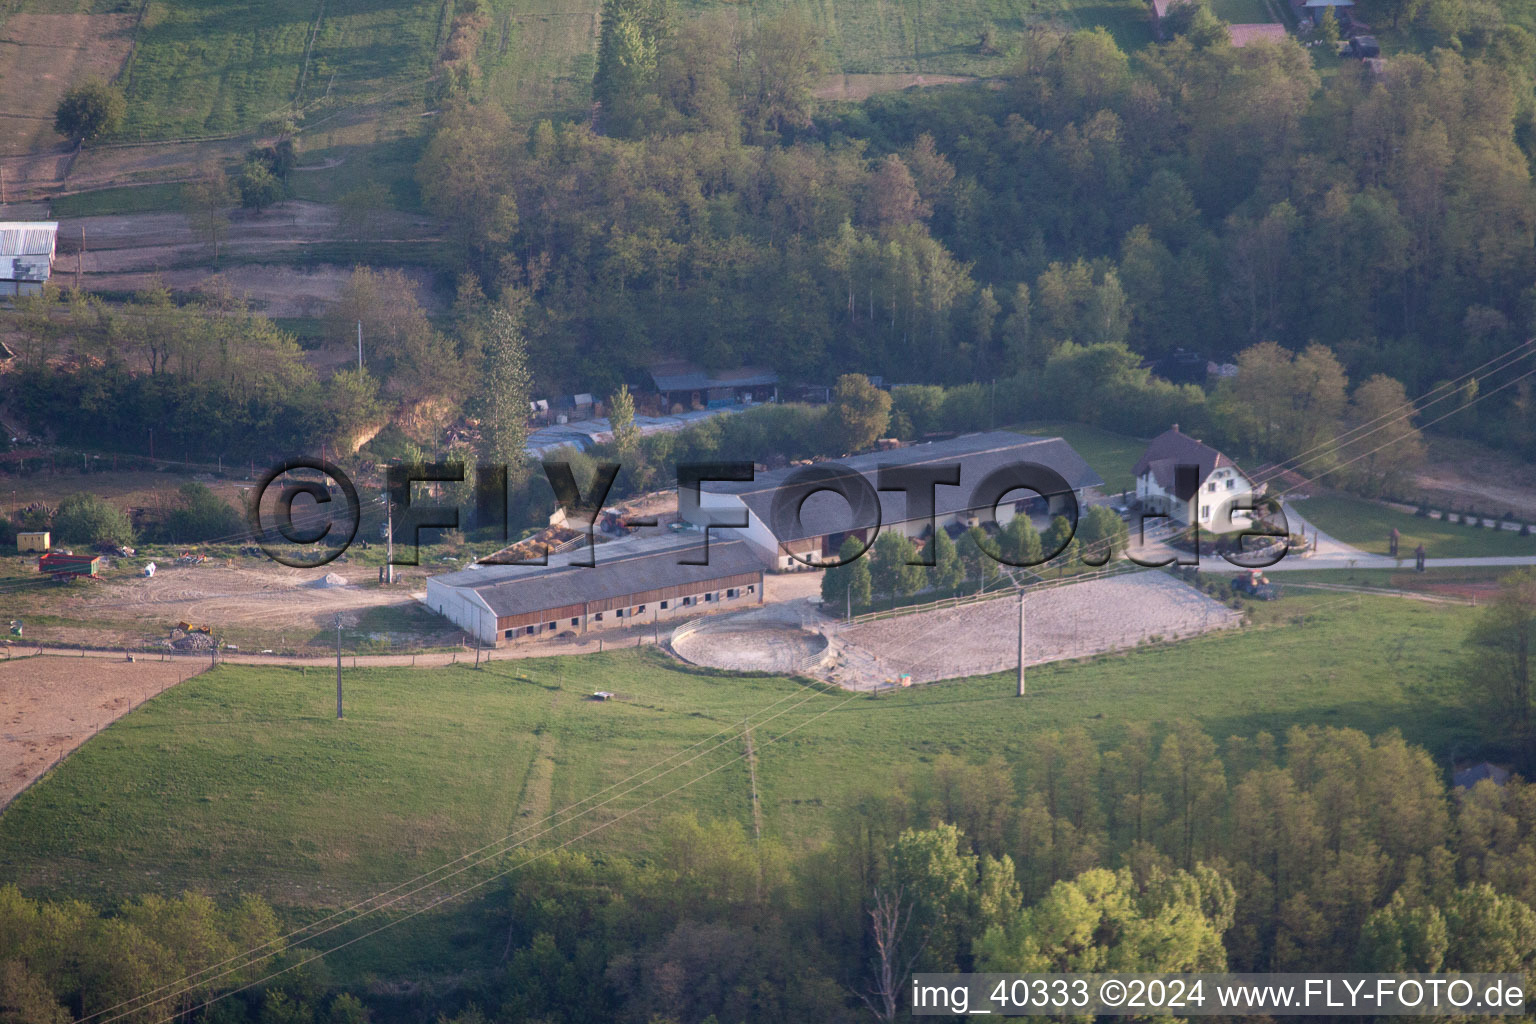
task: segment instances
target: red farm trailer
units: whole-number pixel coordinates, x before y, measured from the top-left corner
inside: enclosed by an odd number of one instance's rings
[[[80,555],[56,553],[49,553],[41,556],[39,560],[39,572],[51,574],[55,580],[65,580],[78,577],[99,578],[100,568],[100,557],[92,555]]]

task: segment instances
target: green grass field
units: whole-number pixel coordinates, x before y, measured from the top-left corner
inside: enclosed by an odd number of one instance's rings
[[[164,183],[157,184],[99,189],[56,198],[52,202],[52,214],[56,217],[82,217],[129,214],[182,209],[184,205],[183,191],[181,184]]]
[[[1105,494],[1117,494],[1123,491],[1136,489],[1132,469],[1146,449],[1146,441],[1085,424],[1057,421],[1031,421],[1011,428],[1026,433],[1047,436],[1059,436],[1066,440],[1105,481]]]
[[[1401,512],[1374,502],[1342,494],[1319,495],[1295,503],[1298,511],[1321,530],[1349,544],[1375,554],[1388,554],[1389,534],[1394,527],[1400,531],[1399,555],[1410,559],[1416,546],[1423,542],[1429,557],[1489,557],[1523,555],[1536,555],[1536,537],[1521,537],[1515,532],[1445,522]]]
[[[263,119],[301,106],[318,114],[341,105],[391,98],[422,99],[454,14],[455,0],[165,0],[151,0],[123,79],[130,105],[122,139],[151,139],[237,132],[256,127]],[[730,0],[683,0],[677,9],[684,16],[720,11],[745,20],[761,20],[791,7],[806,15],[823,33],[830,71],[849,73],[912,73],[992,75],[1007,71],[1013,39],[1031,25],[1050,20],[1070,28],[1105,26],[1125,50],[1139,49],[1151,40],[1144,2],[1132,0],[766,0],[746,6]],[[599,0],[494,0],[480,55],[485,91],[503,101],[520,121],[546,115],[580,115],[589,101],[600,10]],[[996,31],[996,53],[978,53],[978,33],[989,23]],[[52,0],[35,0],[28,8],[46,9]]]
[[[123,77],[128,100],[128,120],[121,134],[128,139],[224,133],[255,127],[266,116],[326,98],[341,103],[370,99],[392,90],[417,88],[422,93],[451,18],[452,0],[409,0],[393,3],[375,0],[150,0],[133,57]]]
[[[978,33],[983,25],[991,24],[1004,51],[1014,35],[1043,20],[1056,21],[1069,28],[1105,26],[1124,50],[1138,49],[1152,40],[1145,4],[1137,0],[865,0],[764,0],[747,8],[730,0],[694,0],[686,5],[689,9],[734,11],[744,18],[768,18],[787,8],[795,8],[812,20],[824,35],[832,69],[848,73],[917,72],[990,75],[1004,72],[1011,61],[1003,54],[984,56],[977,52]]]
[[[1457,661],[1473,610],[1372,596],[1312,593],[1254,609],[1260,628],[1031,671],[1027,700],[1013,698],[1011,674],[942,684],[879,698],[813,691],[791,680],[690,672],[650,650],[434,670],[347,671],[347,719],[335,721],[330,672],[221,667],[152,701],[100,734],[0,816],[0,874],[34,893],[112,900],[143,889],[263,892],[283,907],[330,906],[430,869],[584,800],[611,801],[534,841],[544,848],[608,823],[576,847],[644,852],[657,820],[679,809],[750,822],[750,782],[740,728],[752,716],[765,834],[796,845],[823,837],[844,800],[947,753],[980,760],[997,753],[1020,765],[1038,733],[1078,725],[1110,740],[1129,722],[1198,718],[1215,737],[1282,731],[1297,722],[1349,726],[1375,733],[1394,728],[1437,753],[1475,743],[1477,729],[1453,699]],[[668,758],[696,759],[628,796],[607,788]],[[631,698],[607,704],[584,699],[603,687]],[[697,777],[697,783],[654,804],[642,804]]]

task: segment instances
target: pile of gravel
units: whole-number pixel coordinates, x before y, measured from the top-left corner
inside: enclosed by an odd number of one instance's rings
[[[215,642],[212,636],[201,632],[183,633],[179,630],[175,630],[168,646],[180,651],[208,651],[214,649]]]

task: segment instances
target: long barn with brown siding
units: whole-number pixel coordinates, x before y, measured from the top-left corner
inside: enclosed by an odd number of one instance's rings
[[[506,644],[639,626],[750,606],[763,602],[764,565],[745,542],[712,540],[708,549],[708,565],[682,565],[679,559],[698,556],[701,537],[687,545],[607,559],[599,546],[595,566],[483,566],[428,578],[426,604],[485,643]]]

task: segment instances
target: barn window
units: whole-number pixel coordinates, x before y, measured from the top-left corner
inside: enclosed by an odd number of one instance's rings
[[[685,596],[683,600],[684,607],[691,606],[695,604],[695,598],[692,596]]]
[[[636,614],[642,614],[646,609],[646,605],[643,604],[638,606],[636,610]]]
[[[623,618],[625,614],[625,608],[619,608],[615,610],[615,614],[617,618]]]
[[[735,588],[727,589],[726,597],[729,599],[733,599],[739,596],[739,590]]]
[[[663,599],[660,603],[660,609],[664,610],[668,609],[669,605],[669,601]]]
[[[571,626],[575,627],[580,625],[580,621],[579,617],[573,617],[570,621]]]
[[[1229,477],[1226,482],[1226,488],[1229,490],[1233,490],[1235,487],[1235,479]]]
[[[1210,505],[1201,505],[1200,518],[1203,519],[1208,519],[1210,516]]]
[[[514,629],[508,629],[504,631],[504,638],[513,638],[515,631]]]
[[[713,592],[704,594],[704,598],[706,602],[711,602],[715,600],[715,594]]]
[[[756,585],[748,585],[747,590],[747,594],[755,594],[756,590]]]
[[[536,630],[535,626],[530,625],[526,627],[525,635],[530,635],[534,634]]]
[[[603,621],[604,617],[604,612],[597,612],[594,617],[595,621]]]
[[[554,630],[558,627],[556,622],[551,622],[547,624],[549,630]]]

